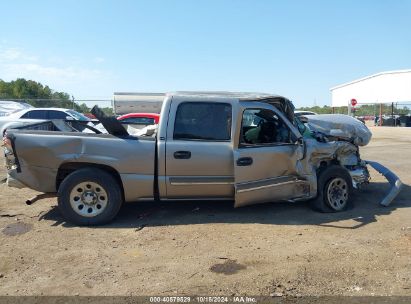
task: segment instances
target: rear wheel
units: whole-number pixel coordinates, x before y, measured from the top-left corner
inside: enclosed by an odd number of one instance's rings
[[[321,212],[339,212],[347,209],[351,205],[352,187],[352,182],[351,177],[347,170],[340,166],[333,165],[326,168],[319,174],[318,181],[318,193],[317,198],[312,201],[312,208]]]
[[[102,170],[94,168],[84,168],[73,172],[66,177],[61,184],[58,191],[58,205],[61,212],[67,220],[78,225],[87,225],[92,226],[105,224],[111,221],[117,214],[123,201],[120,186],[113,176]]]

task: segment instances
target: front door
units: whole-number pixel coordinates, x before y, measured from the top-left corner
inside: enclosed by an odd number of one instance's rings
[[[249,108],[244,108],[242,114],[241,132],[238,147],[234,149],[235,195],[235,207],[257,203],[286,200],[307,196],[309,192],[309,183],[298,174],[298,163],[303,154],[303,146],[297,143],[297,139],[301,136],[295,128],[275,109],[268,105],[263,107]]]

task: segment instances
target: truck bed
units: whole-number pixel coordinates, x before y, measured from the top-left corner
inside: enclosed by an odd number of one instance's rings
[[[155,152],[156,138],[139,138],[131,136],[122,139],[109,134],[92,134],[77,132],[44,131],[38,130],[10,130],[8,133],[14,144],[14,155],[18,155],[18,168],[10,171],[10,176],[21,181],[24,185],[41,192],[56,192],[59,181],[66,172],[83,165],[102,167],[112,171],[120,179],[124,187],[125,201],[132,201],[141,198],[153,198]],[[136,183],[140,187],[135,187]],[[137,161],[143,159],[145,161]]]

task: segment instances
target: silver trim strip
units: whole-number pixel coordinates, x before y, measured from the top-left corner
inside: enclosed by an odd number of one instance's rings
[[[235,183],[233,182],[170,182],[171,185],[178,185],[176,186],[183,185],[232,185]]]
[[[238,190],[237,189],[236,193],[242,193],[247,192],[264,189],[274,187],[281,186],[289,184],[300,183],[306,183],[306,181],[300,180],[292,180],[294,181],[289,181],[273,184],[272,184],[261,186],[246,189]]]
[[[173,197],[171,198],[161,198],[161,201],[233,201],[234,199],[234,197],[199,197],[201,198],[195,197],[189,198],[177,197]]]
[[[205,176],[201,177],[195,176],[190,177],[184,176],[181,176],[177,177],[170,177],[168,180],[170,185],[177,186],[201,185],[234,185],[234,177],[230,176]]]
[[[294,181],[298,180],[296,176],[294,175],[285,175],[287,176],[282,176],[274,177],[263,179],[257,180],[253,180],[245,182],[238,183],[238,185],[243,186],[259,183],[261,183],[273,181],[278,181],[280,182],[285,180],[286,181]]]

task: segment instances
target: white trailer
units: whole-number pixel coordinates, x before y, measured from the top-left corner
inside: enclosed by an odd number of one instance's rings
[[[141,93],[119,92],[115,92],[113,98],[113,110],[116,115],[121,115],[131,113],[160,113],[163,101],[165,97],[165,93]]]

